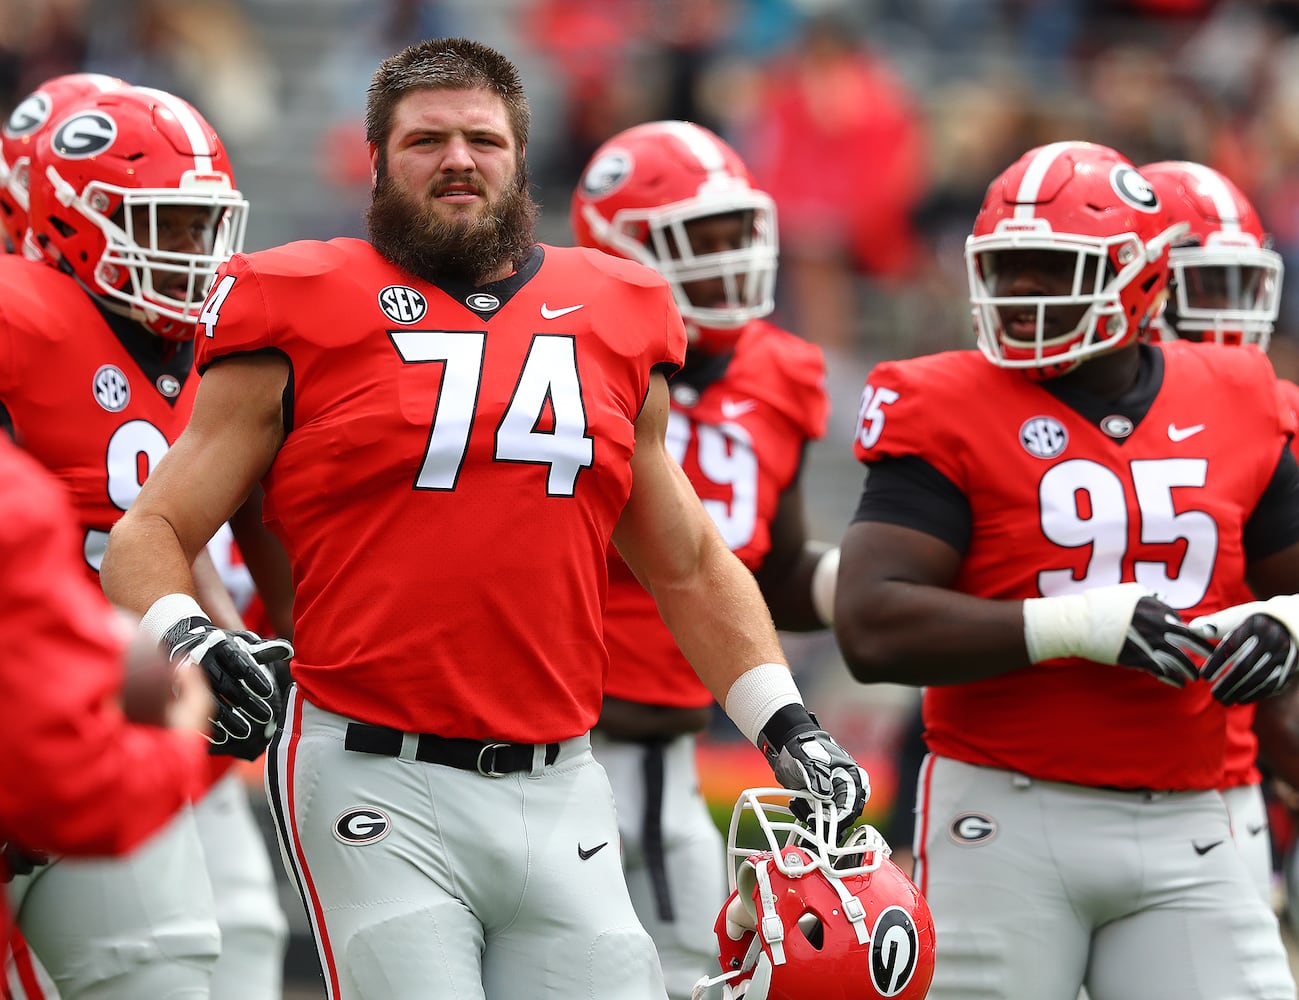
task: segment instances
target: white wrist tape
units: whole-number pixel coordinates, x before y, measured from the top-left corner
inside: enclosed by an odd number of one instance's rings
[[[840,556],[840,550],[837,546],[823,552],[814,570],[811,581],[811,603],[820,621],[828,628],[834,624],[834,605]]]
[[[1299,595],[1281,595],[1265,601],[1256,601],[1230,607],[1214,613],[1195,618],[1189,623],[1189,627],[1210,639],[1221,639],[1237,627],[1251,614],[1266,614],[1280,621],[1294,637],[1299,637]]]
[[[1025,641],[1031,664],[1066,657],[1079,657],[1107,664],[1115,664],[1122,649],[1138,602],[1142,597],[1152,595],[1149,590],[1137,583],[1127,583],[1098,588],[1079,594],[1024,600],[1023,607]]]
[[[206,614],[193,596],[181,593],[172,593],[164,596],[155,601],[141,619],[139,627],[142,634],[156,644],[161,642],[167,631],[174,625],[188,618],[196,617],[207,618]]]
[[[764,663],[750,669],[736,679],[726,694],[723,704],[725,711],[737,727],[752,744],[758,745],[762,727],[778,709],[790,704],[803,704],[803,699],[787,666],[779,663]]]

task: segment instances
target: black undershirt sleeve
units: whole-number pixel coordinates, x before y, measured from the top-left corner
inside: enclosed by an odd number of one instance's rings
[[[870,465],[861,499],[853,521],[872,521],[892,524],[917,530],[938,538],[963,555],[967,549],[972,535],[972,515],[968,500],[955,483],[922,458],[914,455],[880,460]]]
[[[1271,555],[1299,541],[1299,465],[1288,446],[1283,449],[1272,478],[1246,522],[1243,532],[1243,544],[1247,563],[1256,561]]]

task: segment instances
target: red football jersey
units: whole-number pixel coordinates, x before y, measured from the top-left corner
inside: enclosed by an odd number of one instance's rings
[[[970,502],[974,530],[954,589],[986,598],[1010,600],[1059,595],[1135,579],[1190,618],[1252,599],[1244,581],[1243,526],[1272,476],[1296,420],[1280,399],[1271,365],[1262,353],[1212,345],[1171,344],[1164,352],[1164,377],[1148,410],[1136,425],[1121,413],[1092,422],[1019,373],[995,368],[973,350],[881,364],[872,373],[864,393],[855,452],[865,463],[891,456],[919,455],[955,484]],[[926,736],[933,751],[956,759],[1084,785],[1166,789],[1216,788],[1222,779],[1227,715],[1203,682],[1176,689],[1136,670],[1070,658],[1031,666],[989,679],[925,690]]]
[[[326,709],[376,724],[446,736],[545,742],[577,736],[596,722],[608,660],[602,637],[609,538],[629,494],[634,428],[656,364],[680,365],[686,336],[664,279],[643,266],[587,250],[539,247],[515,276],[477,288],[442,289],[394,267],[362,240],[339,239],[327,243],[305,242],[233,258],[219,275],[200,321],[199,371],[222,355],[265,349],[281,352],[291,364],[288,436],[264,482],[266,522],[285,544],[295,579],[294,676],[309,699]]]
[[[182,430],[189,416],[198,379],[192,375],[191,349],[185,344],[172,364],[153,364],[138,360],[117,337],[88,294],[72,278],[47,265],[0,254],[0,403],[9,414],[17,442],[63,482],[70,492],[84,530],[82,547],[89,577],[98,585],[98,570],[109,530],[137,495],[144,480]],[[137,336],[157,340],[141,327]]]
[[[1226,754],[1222,787],[1227,788],[1256,784],[1261,781],[1262,776],[1257,766],[1258,750],[1258,741],[1253,729],[1257,706],[1251,704],[1228,707],[1227,714]],[[1283,400],[1291,409],[1292,413],[1299,414],[1299,386],[1287,380],[1278,379],[1278,386]],[[1299,442],[1292,438],[1290,448],[1299,456]]]
[[[675,386],[667,435],[668,449],[683,468],[727,544],[749,568],[756,571],[771,548],[770,526],[782,494],[795,478],[806,442],[824,436],[829,407],[821,349],[762,320],[747,325],[723,376],[696,395],[690,386]],[[714,700],[682,654],[660,616],[654,601],[612,547],[609,561],[610,585],[604,632],[611,660],[606,693],[626,700],[679,707],[705,706]]]
[[[197,790],[207,759],[206,744],[197,733],[128,724],[116,700],[123,681],[123,628],[103,595],[78,568],[80,547],[74,514],[65,491],[47,472],[0,434],[0,566],[0,631],[6,643],[0,661],[0,730],[4,735],[4,780],[0,782],[0,843],[12,838],[28,847],[58,854],[115,855],[133,848],[166,823]]]

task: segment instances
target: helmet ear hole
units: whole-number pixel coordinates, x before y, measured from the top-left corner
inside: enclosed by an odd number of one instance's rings
[[[811,946],[818,951],[823,949],[825,942],[825,930],[823,922],[815,913],[809,912],[801,916],[797,922],[797,927]]]

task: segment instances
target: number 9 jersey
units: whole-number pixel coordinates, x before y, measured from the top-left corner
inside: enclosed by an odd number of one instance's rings
[[[1141,583],[1189,618],[1253,599],[1244,582],[1246,563],[1295,540],[1269,537],[1251,519],[1269,503],[1269,489],[1295,427],[1268,359],[1256,350],[1173,344],[1160,351],[1143,344],[1139,383],[1117,402],[1071,396],[1067,384],[1031,382],[1019,372],[992,367],[975,351],[954,352],[876,366],[864,391],[854,451],[859,461],[920,477],[942,502],[921,507],[871,498],[870,484],[857,519],[889,522],[935,535],[964,555],[952,589],[986,599],[1013,600],[1069,594],[1128,581]],[[1221,781],[1225,735],[1224,712],[1200,682],[1179,690],[1123,667],[1066,658],[976,681],[926,690],[927,739],[933,752],[977,765],[1014,770],[1045,780],[1124,788],[1210,789]]]
[[[133,501],[145,479],[182,431],[190,412],[198,379],[192,376],[192,344],[157,339],[137,324],[102,312],[74,279],[50,266],[13,255],[0,255],[0,422],[7,425],[18,443],[60,479],[70,491],[83,529],[82,546],[87,571],[98,587],[98,570],[110,528]]]

